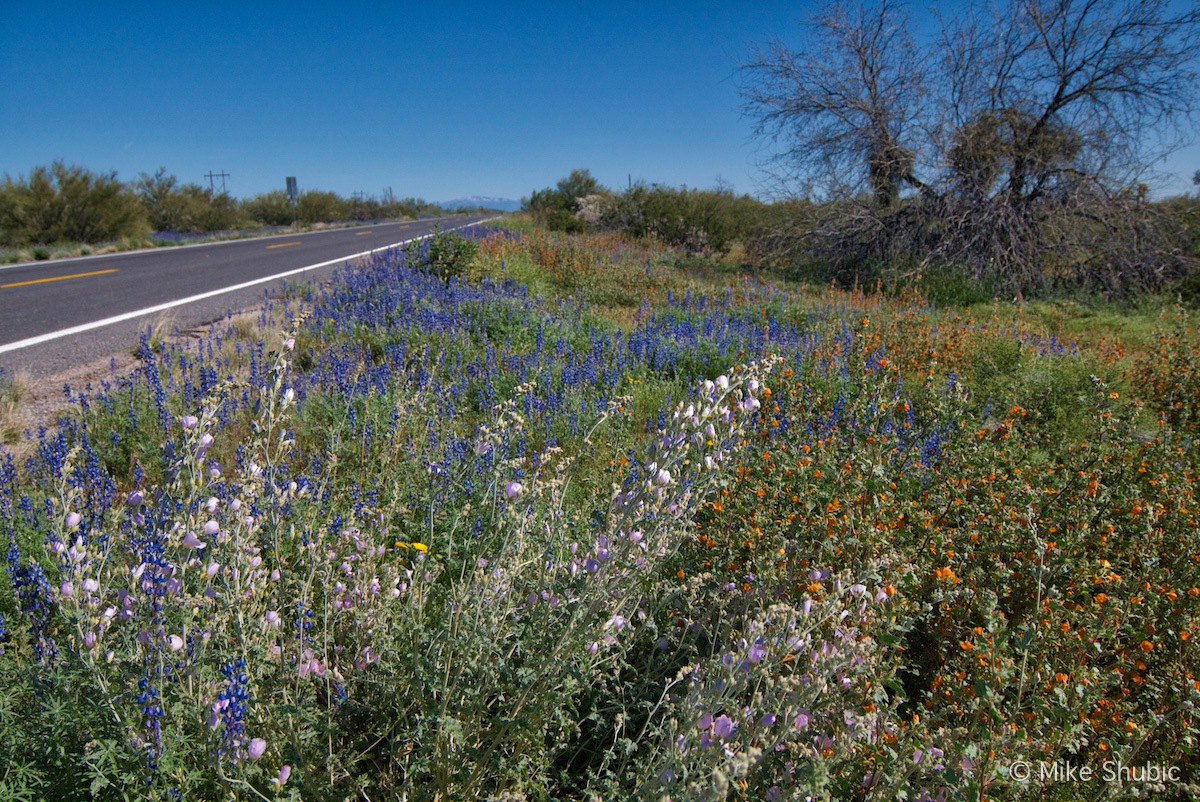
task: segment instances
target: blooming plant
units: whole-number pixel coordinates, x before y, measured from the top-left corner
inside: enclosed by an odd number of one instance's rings
[[[323,287],[294,287],[260,314],[181,345],[143,339],[138,373],[67,394],[76,411],[53,429],[28,434],[24,460],[0,453],[0,507],[7,579],[0,591],[0,799],[595,799],[985,799],[1076,792],[1013,773],[1014,764],[1179,766],[1174,786],[1134,789],[1181,799],[1196,793],[1198,673],[1192,642],[1200,614],[1196,433],[1187,373],[1196,336],[1183,320],[1121,374],[1111,350],[1096,354],[1022,326],[946,313],[915,296],[775,288],[759,278],[673,267],[683,258],[612,236],[472,231],[445,247],[451,268],[419,249],[381,254]]]

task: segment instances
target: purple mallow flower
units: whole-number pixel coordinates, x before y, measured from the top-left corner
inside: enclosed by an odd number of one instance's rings
[[[713,721],[712,726],[712,732],[714,736],[723,739],[729,739],[737,729],[737,724],[730,719],[727,715],[722,714]]]

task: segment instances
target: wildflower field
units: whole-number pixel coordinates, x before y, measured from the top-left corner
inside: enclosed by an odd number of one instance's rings
[[[1200,338],[1182,309],[1122,336],[1110,321],[1073,306],[936,308],[919,295],[804,288],[612,235],[559,236],[527,227],[473,229],[348,268],[329,286],[297,288],[264,306],[258,327],[226,326],[187,344],[142,345],[140,369],[95,388],[70,388],[71,413],[0,454],[0,509],[9,582],[0,583],[0,799],[590,800],[595,799],[1191,799],[1200,793],[1200,680],[1193,638],[1200,626],[1200,448]]]

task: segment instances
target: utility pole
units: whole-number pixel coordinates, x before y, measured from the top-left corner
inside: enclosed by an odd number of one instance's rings
[[[231,176],[222,170],[220,173],[214,173],[210,170],[206,175],[210,183],[210,194],[213,194],[215,190],[215,179],[220,177],[222,184],[221,194],[226,194],[226,186],[225,179]]]

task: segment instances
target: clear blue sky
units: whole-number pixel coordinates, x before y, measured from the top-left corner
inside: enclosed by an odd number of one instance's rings
[[[813,4],[801,2],[518,2],[322,3],[71,3],[0,0],[0,172],[15,176],[59,158],[98,171],[116,170],[123,181],[162,166],[182,180],[207,185],[206,173],[226,171],[229,192],[240,197],[283,187],[285,176],[297,175],[301,188],[376,195],[389,186],[397,196],[444,200],[473,194],[519,199],[583,166],[603,183],[620,188],[629,179],[710,188],[721,178],[739,192],[759,192],[761,151],[741,113],[735,67],[752,45],[776,37],[789,41]],[[1200,152],[1194,147],[1163,166],[1178,177],[1167,189],[1187,192]]]

